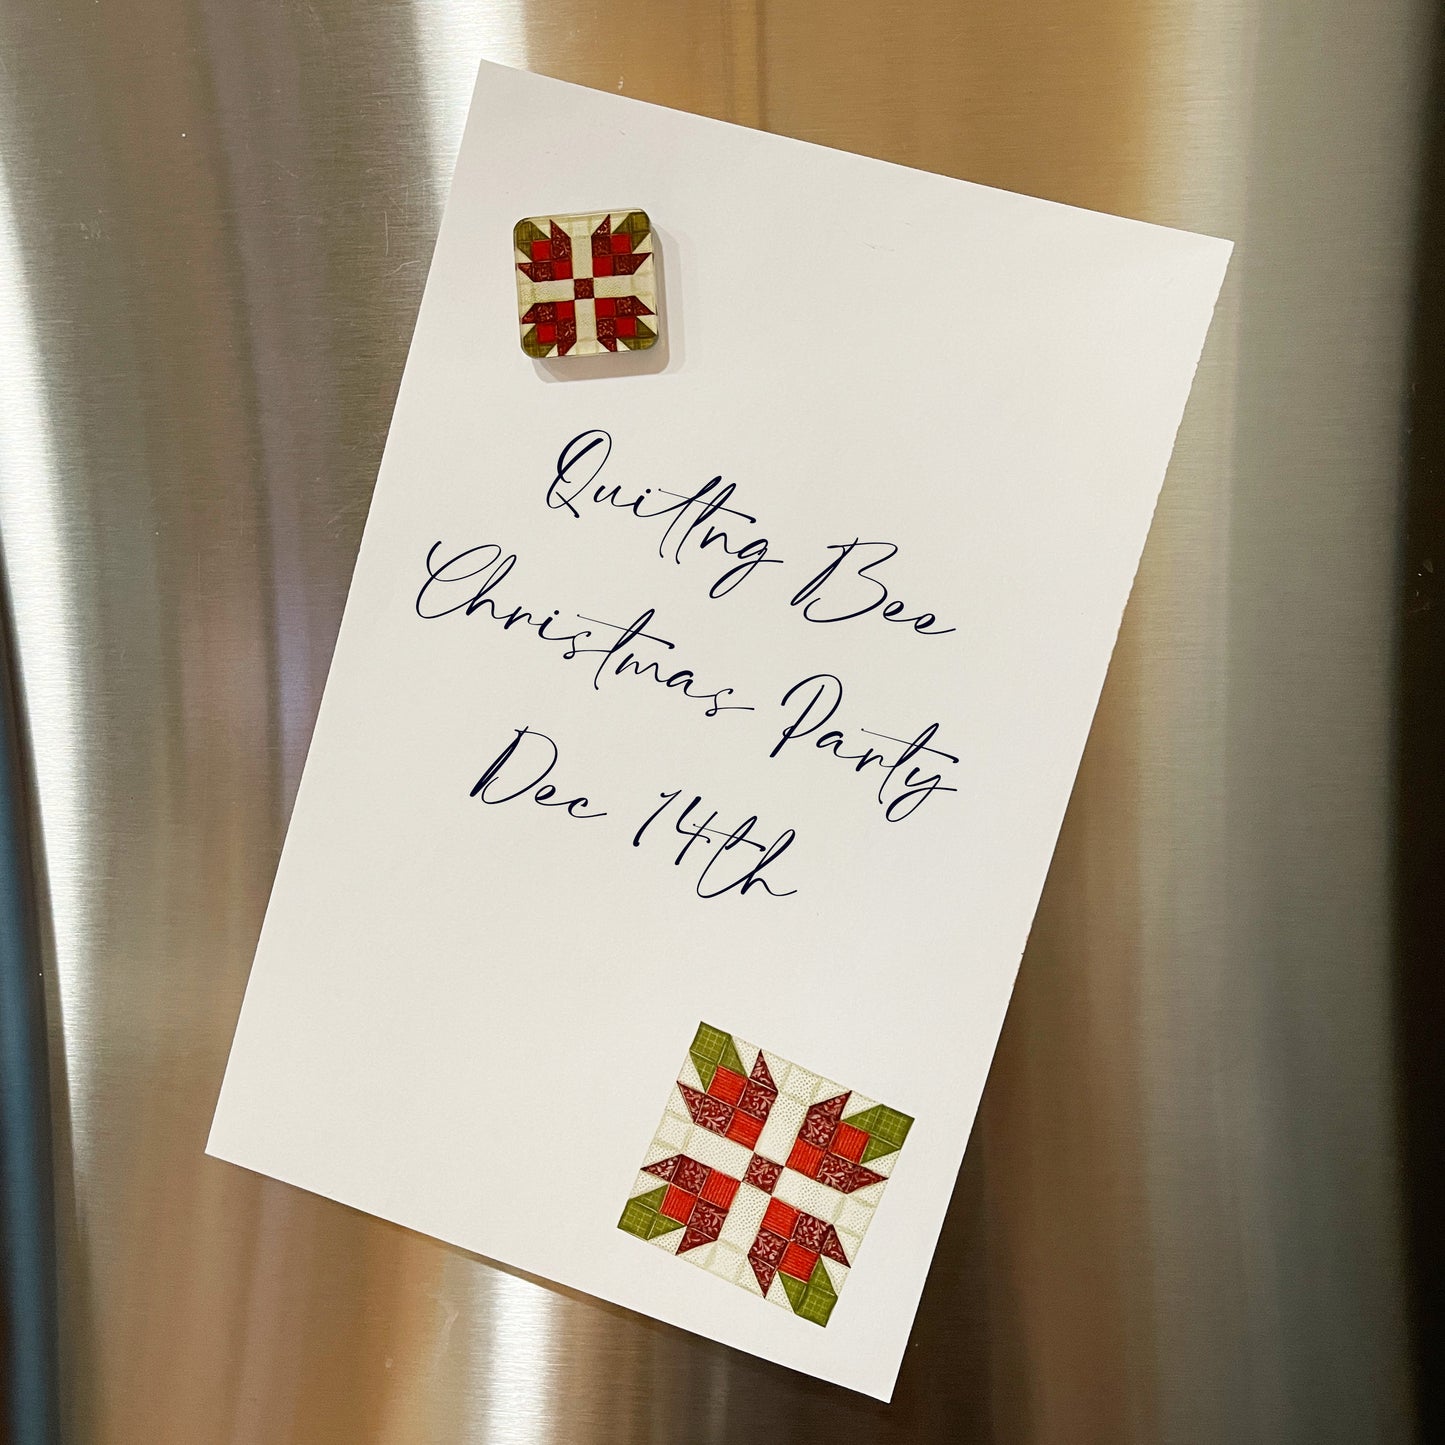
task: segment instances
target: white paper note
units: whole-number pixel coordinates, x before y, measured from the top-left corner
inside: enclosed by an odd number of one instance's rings
[[[485,65],[481,71],[327,686],[221,1092],[208,1152],[552,1280],[879,1398],[891,1394],[1229,254],[1228,243],[1017,196]],[[652,218],[662,345],[613,357],[534,361],[519,349],[511,231],[518,218],[637,206]]]

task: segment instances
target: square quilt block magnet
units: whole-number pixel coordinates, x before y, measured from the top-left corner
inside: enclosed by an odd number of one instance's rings
[[[652,347],[658,336],[656,264],[650,221],[644,210],[532,217],[517,221],[513,234],[521,349],[533,358],[582,356]]]
[[[826,1326],[913,1121],[911,1117],[840,1086],[705,1023],[700,1025],[680,1070],[665,1113],[619,1221],[619,1228],[820,1326]]]

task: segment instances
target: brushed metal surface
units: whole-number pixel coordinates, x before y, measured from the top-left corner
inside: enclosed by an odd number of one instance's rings
[[[0,10],[0,529],[31,739],[48,916],[67,1440],[90,1445],[602,1441],[1362,1442],[1410,1437],[1389,982],[1391,593],[1428,0],[833,0],[612,1],[13,0]],[[887,1408],[505,1272],[413,1234],[202,1157],[207,1125],[347,586],[477,60],[481,56],[942,172],[1235,237],[1239,244],[895,1399]]]

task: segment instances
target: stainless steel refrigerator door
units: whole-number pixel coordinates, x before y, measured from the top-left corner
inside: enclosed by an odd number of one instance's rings
[[[1388,964],[1392,594],[1428,0],[653,0],[315,0],[12,0],[0,10],[0,525],[30,739],[47,924],[66,1438],[80,1445],[638,1441],[1355,1442],[1405,1440],[1410,1424]],[[497,1269],[437,1243],[203,1157],[208,1121],[320,692],[430,253],[475,63],[479,56],[987,183],[1234,237],[1239,244],[894,1402],[887,1408]]]

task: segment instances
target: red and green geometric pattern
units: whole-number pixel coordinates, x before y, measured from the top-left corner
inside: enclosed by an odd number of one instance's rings
[[[522,349],[533,358],[581,356],[651,347],[657,340],[656,272],[649,217],[641,210],[578,215],[533,217],[520,220],[514,228],[514,258]]]
[[[619,1224],[620,1229],[697,1265],[816,1324],[826,1325],[913,1121],[911,1117],[844,1088],[710,1025],[700,1024]]]

